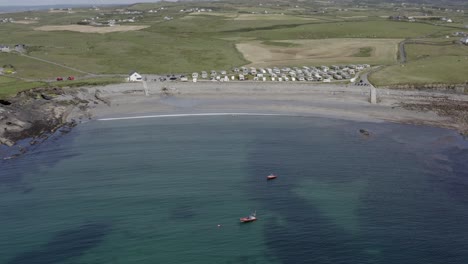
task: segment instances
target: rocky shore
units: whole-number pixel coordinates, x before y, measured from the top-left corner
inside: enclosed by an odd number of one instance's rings
[[[90,117],[89,112],[87,110],[91,104],[101,103],[97,98],[86,89],[82,90],[57,88],[39,88],[19,93],[14,97],[0,101],[0,145],[8,146],[0,149],[0,157],[4,157],[1,152],[2,149],[6,151],[13,147],[20,140],[28,139],[28,142],[18,147],[20,153],[26,152],[27,145],[35,145],[47,139],[49,135],[60,129],[65,132],[70,128],[73,127],[82,120]]]
[[[14,97],[0,101],[0,157],[4,157],[1,151],[11,149],[18,141],[28,139],[26,145],[35,145],[47,139],[48,135],[58,130],[65,131],[85,120],[103,117],[128,116],[141,114],[198,113],[219,111],[230,112],[242,112],[285,113],[295,115],[319,116],[367,121],[386,121],[413,124],[429,125],[449,128],[457,130],[464,134],[468,134],[468,95],[436,91],[378,89],[378,104],[372,106],[369,102],[369,92],[367,88],[343,85],[314,85],[270,83],[170,83],[152,82],[147,85],[146,97],[141,83],[118,84],[101,87],[73,88],[41,88],[22,92]],[[19,151],[24,151],[24,141]]]

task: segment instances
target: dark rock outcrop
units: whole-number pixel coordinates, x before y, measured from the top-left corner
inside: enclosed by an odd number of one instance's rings
[[[362,135],[366,136],[370,136],[372,134],[367,130],[363,129],[359,129],[359,131]]]

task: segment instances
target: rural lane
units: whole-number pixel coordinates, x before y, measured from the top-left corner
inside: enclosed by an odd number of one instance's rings
[[[96,74],[83,71],[82,70],[71,67],[58,63],[43,59],[39,58],[24,54],[21,54],[21,56],[22,56],[33,59],[47,63],[51,64],[64,68],[78,72],[89,75],[93,76],[97,75]]]

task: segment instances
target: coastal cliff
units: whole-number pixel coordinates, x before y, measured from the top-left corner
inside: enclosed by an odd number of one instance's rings
[[[17,141],[25,139],[31,139],[29,144],[33,145],[47,138],[47,135],[64,126],[73,126],[82,119],[89,117],[87,110],[90,103],[99,103],[99,101],[83,90],[56,88],[37,88],[31,90],[20,92],[14,97],[0,101],[0,144],[12,147]]]

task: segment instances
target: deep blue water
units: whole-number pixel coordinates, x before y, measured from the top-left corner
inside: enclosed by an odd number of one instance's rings
[[[257,116],[223,116],[219,117],[188,117],[90,122],[79,126],[64,136],[52,139],[17,159],[1,161],[0,192],[0,263],[211,263],[468,263],[468,144],[453,131],[428,127],[380,123],[362,123],[318,118]],[[239,224],[239,218],[255,210],[260,220],[249,224]],[[361,128],[368,129],[373,134],[367,138],[357,131]],[[274,172],[280,177],[267,183],[265,176]]]

